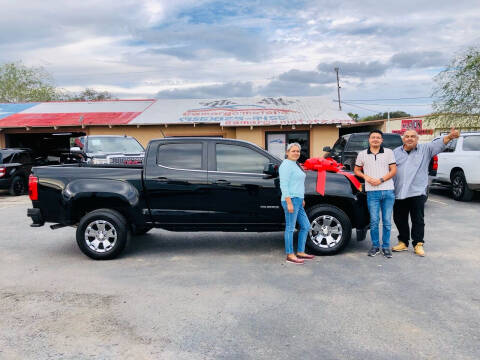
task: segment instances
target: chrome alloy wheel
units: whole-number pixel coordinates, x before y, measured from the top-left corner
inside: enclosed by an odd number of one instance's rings
[[[107,221],[103,220],[97,220],[88,224],[85,231],[85,241],[88,247],[92,250],[99,253],[103,253],[111,250],[114,246],[117,240],[117,232],[115,228],[112,224]]]
[[[339,243],[342,238],[342,227],[339,220],[332,216],[328,215],[321,215],[313,220],[309,231],[309,235],[312,242],[316,245],[321,248],[329,248],[333,247]]]

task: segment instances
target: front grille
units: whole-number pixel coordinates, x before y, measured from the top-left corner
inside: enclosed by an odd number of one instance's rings
[[[142,165],[143,163],[143,157],[133,156],[116,156],[114,157],[109,157],[109,162],[110,164],[121,165]]]

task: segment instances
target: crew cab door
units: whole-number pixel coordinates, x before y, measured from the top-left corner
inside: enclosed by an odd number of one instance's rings
[[[206,214],[205,207],[208,202],[207,181],[207,145],[204,141],[177,141],[155,142],[150,144],[146,159],[144,180],[153,221],[159,224],[191,224],[203,222]]]
[[[265,165],[269,163],[280,164],[279,160],[271,156],[264,151],[253,146],[229,142],[211,141],[209,149],[209,163],[208,180],[210,187],[210,208],[216,215],[216,221],[226,224],[248,224],[259,227],[283,223],[284,217],[280,201],[281,196],[278,176],[270,176],[263,173]]]

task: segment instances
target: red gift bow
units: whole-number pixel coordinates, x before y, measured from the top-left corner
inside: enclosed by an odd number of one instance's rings
[[[303,166],[305,170],[312,170],[317,171],[317,178],[316,191],[323,196],[325,195],[326,172],[330,172],[339,173],[343,175],[348,178],[353,185],[359,190],[361,190],[361,184],[357,178],[353,174],[346,172],[342,171],[343,165],[337,162],[331,158],[311,158],[306,160]]]

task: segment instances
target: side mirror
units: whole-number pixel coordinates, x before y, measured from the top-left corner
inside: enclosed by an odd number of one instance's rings
[[[324,146],[326,147],[323,147],[323,151],[326,152],[331,152],[332,149],[328,146]]]
[[[272,163],[269,163],[264,166],[264,168],[263,173],[267,175],[273,176],[277,176],[278,174],[278,165],[276,165]]]

